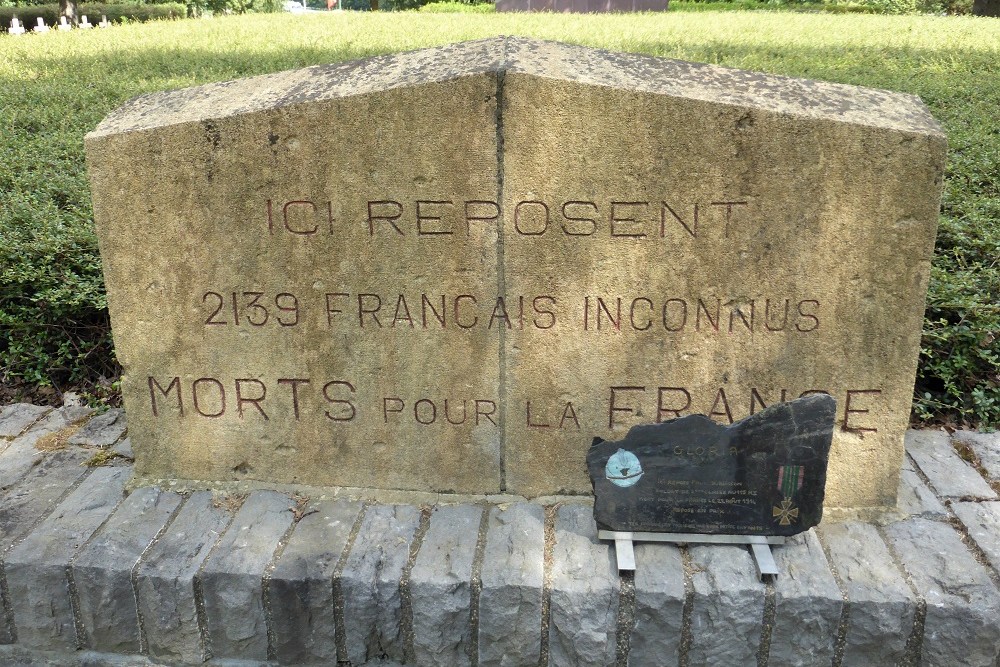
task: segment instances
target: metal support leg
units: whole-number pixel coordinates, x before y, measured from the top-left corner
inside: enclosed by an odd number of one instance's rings
[[[617,563],[618,571],[633,571],[636,569],[634,552],[631,536],[623,533],[623,537],[615,537],[615,548]]]
[[[770,546],[763,539],[759,541],[754,541],[750,544],[752,553],[758,572],[760,580],[764,580],[766,576],[776,577],[779,573],[777,565],[770,550]]]

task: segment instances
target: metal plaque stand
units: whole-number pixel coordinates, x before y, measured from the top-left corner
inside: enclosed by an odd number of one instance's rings
[[[630,532],[598,530],[598,537],[602,540],[614,540],[618,570],[635,571],[635,563],[633,542],[664,542],[680,544],[696,543],[703,544],[749,545],[761,580],[766,576],[777,577],[779,571],[770,549],[770,545],[784,545],[785,537],[779,536],[723,535],[672,533]]]

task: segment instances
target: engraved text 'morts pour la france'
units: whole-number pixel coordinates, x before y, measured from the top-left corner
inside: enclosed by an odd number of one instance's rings
[[[595,440],[586,459],[595,494],[595,517],[599,527],[606,530],[792,536],[821,522],[827,467],[837,405],[831,395],[819,394],[772,406],[728,427],[697,414],[658,424],[633,427],[621,442]]]

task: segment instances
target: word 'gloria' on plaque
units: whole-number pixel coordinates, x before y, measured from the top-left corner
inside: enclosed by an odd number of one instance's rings
[[[828,461],[836,413],[836,400],[828,395],[815,395],[772,406],[731,426],[722,426],[699,414],[657,424],[633,426],[623,440],[611,442],[596,438],[586,457],[595,497],[594,514],[599,528],[604,530],[710,534],[787,536],[803,532],[821,521]]]

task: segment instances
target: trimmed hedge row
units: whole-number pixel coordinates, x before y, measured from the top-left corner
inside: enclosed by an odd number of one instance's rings
[[[86,15],[91,23],[96,25],[104,15],[112,23],[127,21],[132,22],[144,22],[154,20],[184,18],[187,14],[187,7],[181,3],[168,3],[152,5],[124,4],[82,4],[77,6],[77,16]],[[17,17],[20,22],[29,30],[37,24],[37,20],[40,16],[50,28],[59,22],[59,4],[40,5],[16,7],[0,7],[0,29],[8,30],[13,17]]]

